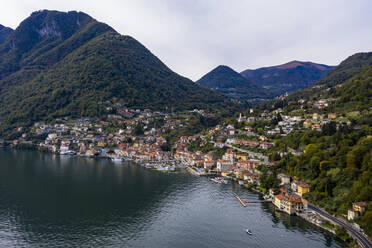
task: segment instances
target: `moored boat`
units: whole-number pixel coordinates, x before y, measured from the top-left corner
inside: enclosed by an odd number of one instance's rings
[[[115,162],[122,162],[124,159],[122,157],[114,156],[115,157],[111,157],[111,160]]]

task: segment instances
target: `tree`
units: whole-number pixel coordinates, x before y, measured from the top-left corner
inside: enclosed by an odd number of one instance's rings
[[[144,134],[144,130],[142,126],[143,125],[138,124],[135,128],[134,130],[134,134],[137,136],[140,136]]]

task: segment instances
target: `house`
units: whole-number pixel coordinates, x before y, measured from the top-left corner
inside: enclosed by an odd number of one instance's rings
[[[312,122],[309,118],[308,120],[304,121],[303,126],[306,128],[310,128],[312,126]]]
[[[278,174],[277,177],[281,182],[280,185],[283,185],[290,184],[290,177],[288,175],[281,173],[282,174]]]
[[[316,124],[318,123],[314,124],[311,126],[312,130],[314,130],[321,131],[321,127],[320,124]]]
[[[217,163],[217,170],[221,172],[222,171],[230,171],[232,170],[233,162],[228,160],[218,160]]]
[[[237,145],[243,145],[251,147],[255,147],[259,146],[260,143],[258,141],[250,140],[234,139],[234,144]]]
[[[320,120],[320,117],[318,113],[313,113],[312,118],[315,122],[316,121]]]
[[[242,160],[248,160],[249,156],[248,154],[244,153],[238,153],[237,155],[236,153],[236,158]]]
[[[239,179],[243,180],[244,178],[244,172],[243,171],[238,169],[239,170],[235,170],[234,172],[237,179]]]
[[[229,149],[229,151],[228,149],[222,157],[223,160],[228,160],[233,162],[234,161],[236,157],[236,153],[231,149]]]
[[[309,185],[299,181],[293,181],[291,185],[291,189],[296,193],[301,196],[304,194],[308,193],[310,190],[310,189]]]
[[[260,148],[265,149],[265,150],[269,149],[273,147],[273,144],[268,142],[261,142],[260,144]]]
[[[245,170],[251,170],[255,168],[259,165],[259,161],[249,160],[241,160],[237,162],[237,167]]]
[[[291,195],[287,196],[280,194],[274,196],[274,205],[280,210],[290,215],[294,214],[297,212],[302,212],[304,208],[303,202],[301,197],[297,195]]]
[[[215,147],[222,148],[224,147],[224,143],[220,142],[216,142],[214,145]]]
[[[207,153],[204,157],[205,160],[207,161],[216,160],[217,158],[216,151],[211,151]]]
[[[204,161],[204,168],[206,169],[210,169],[216,165],[216,161],[214,160],[210,160],[208,161]]]
[[[355,202],[357,203],[353,203],[353,210],[359,212],[361,214],[363,214],[365,211],[365,207],[366,209],[367,203],[365,202]]]
[[[349,209],[348,212],[347,219],[349,220],[353,220],[359,217],[359,212],[357,211],[352,210],[354,209]]]
[[[233,125],[229,124],[226,129],[227,133],[227,135],[231,136],[235,135],[235,129]]]

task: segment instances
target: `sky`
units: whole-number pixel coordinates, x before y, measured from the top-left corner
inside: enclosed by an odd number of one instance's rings
[[[336,65],[354,53],[372,51],[372,0],[313,0],[309,1],[291,0],[164,0],[1,0],[0,24],[14,29],[34,11],[45,9],[64,11],[74,10],[83,11],[99,21],[106,23],[123,35],[130,35],[138,40],[175,72],[195,81],[218,65],[227,65],[239,72],[243,70],[282,64],[293,60],[308,61],[331,65]]]

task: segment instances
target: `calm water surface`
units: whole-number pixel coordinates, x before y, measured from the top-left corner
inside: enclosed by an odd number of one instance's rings
[[[115,164],[107,160],[72,157],[64,157],[30,151],[0,150],[0,247],[182,247],[287,247],[345,247],[344,243],[318,228],[298,218],[275,212],[272,205],[267,203],[251,203],[245,208],[233,197],[233,193],[238,193],[243,200],[258,201],[259,196],[236,185],[218,185],[205,178],[196,177],[186,174],[169,174],[148,170],[133,164]],[[254,232],[251,237],[244,232],[248,227]]]

